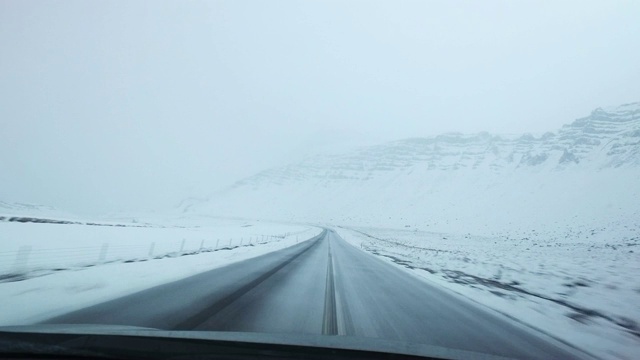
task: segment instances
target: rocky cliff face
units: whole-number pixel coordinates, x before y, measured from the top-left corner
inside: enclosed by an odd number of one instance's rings
[[[364,218],[367,214],[380,223],[400,214],[402,219],[433,217],[444,212],[475,216],[490,207],[494,212],[503,207],[517,209],[520,201],[538,204],[536,199],[547,199],[546,203],[575,201],[597,186],[615,187],[624,186],[634,194],[640,193],[640,181],[634,181],[640,172],[640,102],[612,108],[594,110],[589,116],[576,120],[557,131],[540,135],[504,136],[482,133],[471,135],[452,133],[426,138],[412,138],[365,148],[341,155],[320,155],[286,167],[268,170],[238,182],[226,190],[187,207],[188,211],[240,216],[261,216],[299,220],[326,220]],[[601,206],[617,201],[618,196],[597,195],[601,202],[589,206]],[[436,215],[433,209],[440,209]]]
[[[367,180],[395,171],[404,171],[416,167],[445,171],[465,169],[481,169],[496,172],[513,171],[523,167],[544,167],[548,169],[561,169],[568,166],[580,165],[600,169],[609,167],[640,166],[640,102],[609,109],[595,109],[590,116],[575,121],[556,132],[550,132],[538,137],[528,134],[516,138],[485,133],[470,135],[451,133],[429,138],[413,138],[361,149],[354,153],[331,156],[317,156],[287,167],[269,170],[235,184],[235,188],[246,186],[258,187],[267,184],[284,184],[288,182],[323,180],[335,182],[354,180]]]
[[[583,160],[591,160],[601,167],[617,167],[626,165],[635,166],[640,165],[640,103],[630,103],[616,108],[604,109],[599,108],[593,111],[590,116],[576,120],[572,124],[564,126],[559,133],[558,144],[564,146],[570,160],[576,162]]]

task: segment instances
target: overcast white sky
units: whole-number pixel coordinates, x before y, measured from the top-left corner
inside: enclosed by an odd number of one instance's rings
[[[512,133],[552,131],[599,106],[615,105],[640,100],[640,1],[238,1],[0,1],[0,200],[47,204],[78,212],[98,213],[115,210],[139,210],[172,206],[186,196],[204,194],[262,169],[284,163],[329,144],[348,145],[349,141],[387,140],[436,134],[447,131]]]

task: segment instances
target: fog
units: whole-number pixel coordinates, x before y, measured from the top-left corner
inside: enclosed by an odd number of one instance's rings
[[[314,152],[416,136],[427,136],[449,131],[511,133],[552,131],[597,107],[637,101],[640,90],[640,3],[631,1],[570,2],[477,1],[209,1],[5,1],[0,1],[0,200],[50,205],[80,213],[168,209],[187,196],[201,196],[263,169],[288,163]]]

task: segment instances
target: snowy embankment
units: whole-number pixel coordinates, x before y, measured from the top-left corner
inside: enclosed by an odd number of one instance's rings
[[[63,313],[95,304],[158,285],[290,246],[319,234],[321,229],[317,227],[244,220],[226,220],[210,218],[183,220],[161,227],[150,224],[102,223],[91,225],[18,222],[0,221],[0,309],[0,325],[20,325],[34,323]]]
[[[605,358],[636,358],[640,345],[640,247],[640,228],[636,225],[614,223],[598,228],[571,228],[503,234],[495,237],[485,237],[406,230],[367,228],[337,228],[338,233],[352,244],[399,266],[411,273],[433,282],[589,352]]]

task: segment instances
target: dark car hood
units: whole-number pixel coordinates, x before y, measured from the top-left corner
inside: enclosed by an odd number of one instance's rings
[[[120,343],[130,351],[132,344],[139,345],[135,355],[145,354],[145,347],[149,347],[148,354],[153,358],[171,358],[171,346],[158,348],[158,344],[163,344],[160,340],[165,340],[167,345],[176,344],[182,346],[180,354],[184,356],[186,348],[191,344],[197,343],[200,347],[193,353],[200,355],[212,354],[202,350],[202,345],[218,346],[228,350],[236,347],[243,350],[250,349],[271,351],[275,349],[286,352],[288,348],[293,351],[292,358],[297,354],[307,354],[311,352],[324,358],[319,350],[336,350],[329,353],[327,358],[365,358],[371,356],[381,358],[392,354],[440,359],[507,359],[498,356],[461,350],[451,349],[430,345],[410,343],[373,338],[342,336],[291,334],[203,331],[170,331],[139,327],[112,325],[61,325],[44,325],[0,327],[0,349],[0,353],[8,351],[2,348],[13,340],[35,344],[60,347],[68,346],[76,350],[87,350],[81,346],[91,343],[94,356],[97,348],[105,352],[98,355],[110,356],[109,350],[118,348]],[[99,346],[101,341],[112,340],[106,345]],[[115,355],[125,355],[128,353],[116,352]],[[259,352],[252,355],[259,357],[263,353]],[[85,337],[90,337],[92,341],[87,341]],[[114,342],[114,337],[120,340]],[[78,341],[81,336],[84,340]],[[359,354],[362,356],[349,356]]]

